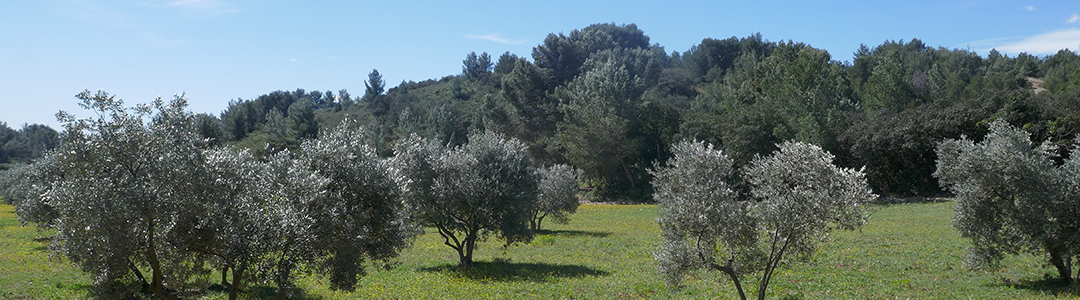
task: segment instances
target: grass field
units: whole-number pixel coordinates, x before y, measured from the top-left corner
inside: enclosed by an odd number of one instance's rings
[[[680,290],[673,291],[664,286],[657,273],[652,256],[659,240],[655,205],[583,205],[568,225],[544,224],[547,229],[530,244],[504,248],[495,241],[484,242],[476,254],[477,265],[465,270],[455,269],[456,254],[442,243],[437,234],[424,235],[388,270],[374,270],[361,280],[360,288],[354,292],[330,291],[322,278],[316,276],[300,278],[299,285],[303,297],[313,299],[423,299],[427,298],[476,299],[522,298],[553,299],[624,299],[657,298],[662,299],[733,298],[737,296],[727,278],[716,273],[704,272],[692,273]],[[870,223],[861,230],[835,233],[816,255],[805,260],[791,262],[778,271],[770,288],[771,298],[791,299],[1080,299],[1080,286],[1058,287],[1053,284],[1055,272],[1039,257],[1025,255],[1009,258],[999,270],[971,271],[962,266],[965,243],[951,227],[952,202],[877,206]],[[0,299],[84,298],[93,280],[63,260],[50,260],[46,249],[48,232],[19,226],[8,206],[0,205]],[[273,297],[273,288],[252,287],[246,295],[250,298]],[[225,293],[208,291],[203,298],[226,299]]]

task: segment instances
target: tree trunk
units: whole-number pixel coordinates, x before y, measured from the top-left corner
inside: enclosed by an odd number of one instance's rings
[[[532,230],[535,232],[541,230],[542,222],[542,220],[546,217],[547,213],[540,215],[533,221],[533,226]]]
[[[1061,282],[1064,285],[1069,285],[1072,283],[1071,272],[1071,261],[1071,257],[1067,256],[1068,255],[1063,256],[1059,251],[1050,251],[1051,262],[1055,267],[1058,270]]]
[[[276,280],[277,285],[276,298],[282,300],[289,299],[288,288],[288,279],[290,272],[291,274],[292,263],[286,261],[286,251],[283,251],[279,259]]]
[[[233,275],[233,284],[230,286],[229,297],[230,300],[234,300],[238,299],[238,291],[240,287],[243,277],[244,267],[239,267],[234,270]]]
[[[225,264],[222,269],[221,278],[221,284],[226,287],[230,287],[231,286],[227,279],[227,275],[229,270],[229,265]],[[234,277],[236,276],[234,273]]]
[[[621,165],[623,169],[625,174],[630,182],[631,186],[631,189],[636,189],[636,182],[633,177],[631,172],[624,159],[622,162],[621,160]]]
[[[713,268],[721,271],[728,275],[732,280],[739,294],[741,300],[745,300],[747,299],[744,291],[733,265],[733,260],[729,260],[726,265],[723,266],[713,263]]]
[[[767,288],[775,271],[778,266],[790,243],[793,238],[790,237],[783,239],[784,241],[780,248],[774,251],[770,250],[771,253],[769,259],[766,263],[761,282],[759,286],[758,297],[759,300],[764,300],[766,295]],[[774,242],[770,249],[775,249],[776,238],[774,235]]]
[[[156,248],[154,242],[155,228],[155,224],[151,218],[148,222],[147,255],[152,271],[152,279],[150,287],[151,292],[160,297],[167,300],[175,300],[177,299],[164,291],[163,284],[163,276],[159,260],[156,253]]]
[[[134,262],[129,259],[128,258],[129,266],[129,267],[134,274],[137,278],[142,284],[141,287],[141,291],[144,292],[148,292],[150,286],[144,276],[134,263]]]
[[[471,232],[469,235],[465,237],[465,252],[459,265],[462,267],[466,267],[470,266],[473,262],[473,254],[475,243],[476,238],[475,233]]]

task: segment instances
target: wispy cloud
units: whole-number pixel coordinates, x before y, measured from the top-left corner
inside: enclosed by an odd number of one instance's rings
[[[183,12],[193,16],[206,17],[210,17],[239,11],[235,7],[221,0],[148,0],[145,4],[152,6],[173,8],[182,10]]]
[[[1051,32],[1029,36],[1011,37],[991,39],[972,42],[968,45],[976,47],[976,50],[984,53],[992,49],[996,49],[1001,52],[1010,53],[1019,53],[1024,52],[1037,55],[1042,54],[1052,54],[1062,49],[1067,49],[1074,50],[1080,49],[1080,28],[1073,28],[1071,29],[1063,29]]]
[[[465,38],[473,39],[486,40],[504,44],[521,44],[527,42],[524,40],[518,40],[510,39],[499,36],[495,34],[488,34],[486,35],[466,35]]]
[[[144,25],[134,21],[119,10],[100,4],[85,0],[68,0],[61,3],[58,9],[60,14],[68,18],[82,22],[99,30],[98,36],[113,43],[120,44],[126,44],[130,43],[157,48],[169,48],[192,44],[191,41],[175,38],[168,35],[148,30]]]
[[[1066,20],[1066,22],[1071,23],[1075,23],[1079,21],[1080,21],[1080,15],[1073,13],[1070,17],[1070,18]]]
[[[295,58],[290,58],[290,61],[293,62],[298,62],[299,60]]]
[[[1037,9],[1033,6],[1029,5],[1024,8],[1028,11],[1034,11]]]

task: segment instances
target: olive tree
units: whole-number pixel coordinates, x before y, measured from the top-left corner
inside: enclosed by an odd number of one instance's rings
[[[958,140],[949,139],[939,143],[937,150],[937,169],[934,175],[944,187],[956,195],[956,212],[954,225],[963,236],[972,240],[968,263],[974,267],[997,264],[1006,254],[1025,252],[1049,255],[1051,264],[1057,268],[1062,283],[1071,283],[1071,258],[1077,254],[1079,238],[1076,216],[1078,212],[1077,187],[1078,174],[1077,151],[1060,167],[1054,165],[1054,148],[1049,143],[1033,144],[1027,132],[1011,126],[1001,119],[990,123],[990,131],[982,141],[977,143],[965,137]]]
[[[409,205],[415,210],[415,215],[423,224],[435,227],[446,245],[454,249],[458,254],[460,268],[473,264],[473,253],[477,242],[488,236],[494,235],[508,244],[531,241],[534,232],[530,229],[531,214],[537,204],[537,174],[522,142],[491,132],[469,134],[467,144],[451,148],[441,146],[432,141],[413,136],[398,143],[396,159],[399,172],[398,177],[407,196]]]
[[[582,171],[571,166],[563,164],[557,164],[551,166],[538,169],[539,181],[538,191],[539,189],[538,202],[532,214],[531,229],[537,231],[541,229],[542,222],[545,218],[550,216],[555,222],[563,224],[568,222],[570,214],[575,213],[581,201],[577,198],[578,188],[578,181],[582,175]]]
[[[260,253],[270,253],[254,261],[255,267],[252,276],[274,282],[277,288],[277,299],[290,299],[289,291],[294,285],[293,278],[303,265],[313,265],[318,257],[317,238],[314,233],[317,220],[315,210],[332,208],[317,205],[327,192],[328,179],[307,168],[296,160],[291,158],[292,153],[285,150],[269,157],[265,165],[265,173],[259,177],[260,187],[258,191],[261,201],[255,208],[264,218],[257,219],[256,232]]]
[[[64,128],[63,143],[57,156],[57,167],[63,178],[46,193],[46,199],[59,213],[55,228],[57,232],[53,246],[85,271],[95,275],[99,291],[105,294],[113,292],[123,293],[123,282],[131,282],[133,276],[149,291],[162,298],[175,299],[164,290],[167,274],[175,274],[164,269],[171,259],[181,257],[184,250],[181,245],[166,242],[166,238],[175,235],[175,223],[197,198],[202,161],[200,149],[203,143],[194,130],[194,115],[186,111],[186,100],[179,96],[168,102],[157,99],[152,104],[126,108],[122,101],[106,93],[85,91],[77,95],[81,107],[95,111],[99,118],[77,119],[72,115],[61,112],[58,116]],[[139,267],[149,268],[151,275],[148,282]],[[169,282],[182,282],[183,278],[169,275]]]
[[[757,286],[758,299],[763,299],[776,268],[789,256],[804,257],[812,253],[818,244],[835,228],[851,229],[863,225],[868,217],[864,204],[876,198],[867,185],[863,171],[836,167],[832,162],[833,156],[819,147],[799,142],[784,142],[772,156],[755,158],[743,171],[743,178],[750,184],[750,194],[743,201],[724,181],[732,172],[732,160],[720,151],[705,143],[684,141],[672,146],[673,157],[664,165],[653,169],[655,192],[654,196],[660,207],[660,222],[663,238],[662,246],[655,254],[661,271],[669,285],[677,286],[686,272],[696,269],[720,270],[732,279],[741,298],[746,299],[741,280],[748,274],[761,271]]]
[[[354,288],[359,276],[364,275],[364,263],[366,259],[384,261],[396,257],[401,249],[408,247],[418,228],[410,219],[411,214],[389,170],[391,162],[378,156],[374,147],[364,144],[366,132],[353,122],[347,120],[336,127],[323,133],[319,138],[303,142],[298,160],[303,166],[328,179],[325,195],[312,202],[313,233],[315,237],[313,247],[322,259],[318,268],[329,273],[331,288],[350,290]]]
[[[22,224],[33,223],[41,227],[48,227],[54,225],[60,213],[41,196],[51,189],[53,182],[57,181],[61,175],[55,165],[57,161],[55,152],[48,152],[45,156],[27,164],[18,164],[7,170],[0,172],[0,198],[14,206],[16,215]]]
[[[237,299],[239,290],[251,276],[247,271],[259,261],[272,253],[264,245],[266,241],[263,231],[280,228],[275,224],[268,224],[268,215],[265,211],[269,201],[263,179],[269,171],[266,165],[257,161],[249,152],[226,148],[215,148],[203,150],[205,175],[199,179],[202,184],[199,190],[198,201],[181,209],[186,209],[175,225],[177,236],[170,239],[184,245],[185,250],[206,257],[212,257],[221,271],[221,283],[228,288],[230,299]],[[228,280],[229,270],[233,270],[231,284]],[[195,260],[200,266],[203,260]]]

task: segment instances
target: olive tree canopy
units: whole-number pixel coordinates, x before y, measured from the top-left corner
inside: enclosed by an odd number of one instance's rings
[[[410,220],[410,215],[396,182],[389,171],[391,162],[378,156],[374,148],[364,143],[366,130],[347,119],[336,127],[321,134],[319,138],[302,143],[298,160],[300,164],[315,173],[328,179],[324,195],[315,199],[310,210],[314,222],[312,227],[314,238],[312,246],[322,258],[320,268],[329,273],[331,288],[352,290],[360,277],[365,274],[364,263],[367,259],[384,261],[397,256],[399,251],[409,246],[418,229]]]
[[[741,298],[746,299],[740,280],[747,274],[760,270],[762,275],[758,283],[758,298],[762,300],[776,268],[789,256],[808,256],[831,230],[837,228],[849,229],[863,225],[868,217],[864,204],[875,199],[867,184],[862,171],[837,167],[832,163],[833,156],[819,147],[801,142],[784,142],[772,156],[755,158],[743,171],[743,177],[750,185],[750,196],[742,202],[724,181],[732,172],[732,160],[706,143],[683,141],[671,147],[674,157],[665,164],[654,169],[655,198],[660,206],[660,222],[663,238],[661,248],[655,253],[658,264],[668,284],[677,286],[686,272],[695,269],[721,270],[733,280]]]
[[[958,140],[945,140],[937,146],[937,170],[934,174],[943,186],[954,194],[957,203],[954,225],[962,235],[972,240],[968,263],[973,266],[994,265],[1006,255],[1026,252],[1049,255],[1051,264],[1056,267],[1063,283],[1071,283],[1071,262],[1080,245],[1080,232],[1077,221],[1080,205],[1077,197],[1080,166],[1077,159],[1080,152],[1074,150],[1063,166],[1055,166],[1053,148],[1049,143],[1033,144],[1028,133],[1001,120],[990,123],[990,131],[983,141],[977,143],[964,137]]]
[[[198,197],[200,179],[205,177],[200,167],[205,161],[200,150],[204,143],[194,129],[194,115],[186,110],[186,101],[181,95],[168,102],[158,99],[151,104],[127,108],[122,101],[104,92],[85,91],[77,95],[82,107],[96,112],[99,118],[79,119],[62,112],[59,118],[64,127],[63,143],[58,153],[56,166],[64,178],[46,193],[46,200],[59,211],[55,247],[85,271],[95,275],[101,294],[124,293],[125,282],[142,281],[144,288],[165,299],[174,299],[165,290],[166,274],[174,274],[167,279],[174,283],[183,282],[182,272],[165,271],[166,266],[181,268],[178,262],[185,251],[181,245],[167,242],[166,238],[184,235],[174,231],[176,222],[184,217],[185,208],[193,206]],[[149,268],[152,273],[148,283],[139,268]]]
[[[401,142],[397,148],[397,166],[401,172],[398,177],[407,195],[410,206],[416,210],[416,215],[423,224],[433,226],[444,239],[444,243],[458,252],[460,267],[469,266],[473,261],[473,252],[478,241],[489,235],[493,235],[509,244],[531,241],[533,234],[530,225],[533,211],[537,204],[537,174],[522,142],[491,132],[469,134],[468,143],[454,148],[446,148],[431,141],[414,136]]]
[[[580,203],[578,196],[578,181],[582,175],[582,171],[571,166],[563,164],[557,164],[551,166],[538,169],[539,181],[539,197],[537,205],[534,209],[531,226],[532,230],[536,231],[541,229],[542,221],[547,217],[551,217],[555,222],[564,224],[569,221],[569,215],[575,213]]]

